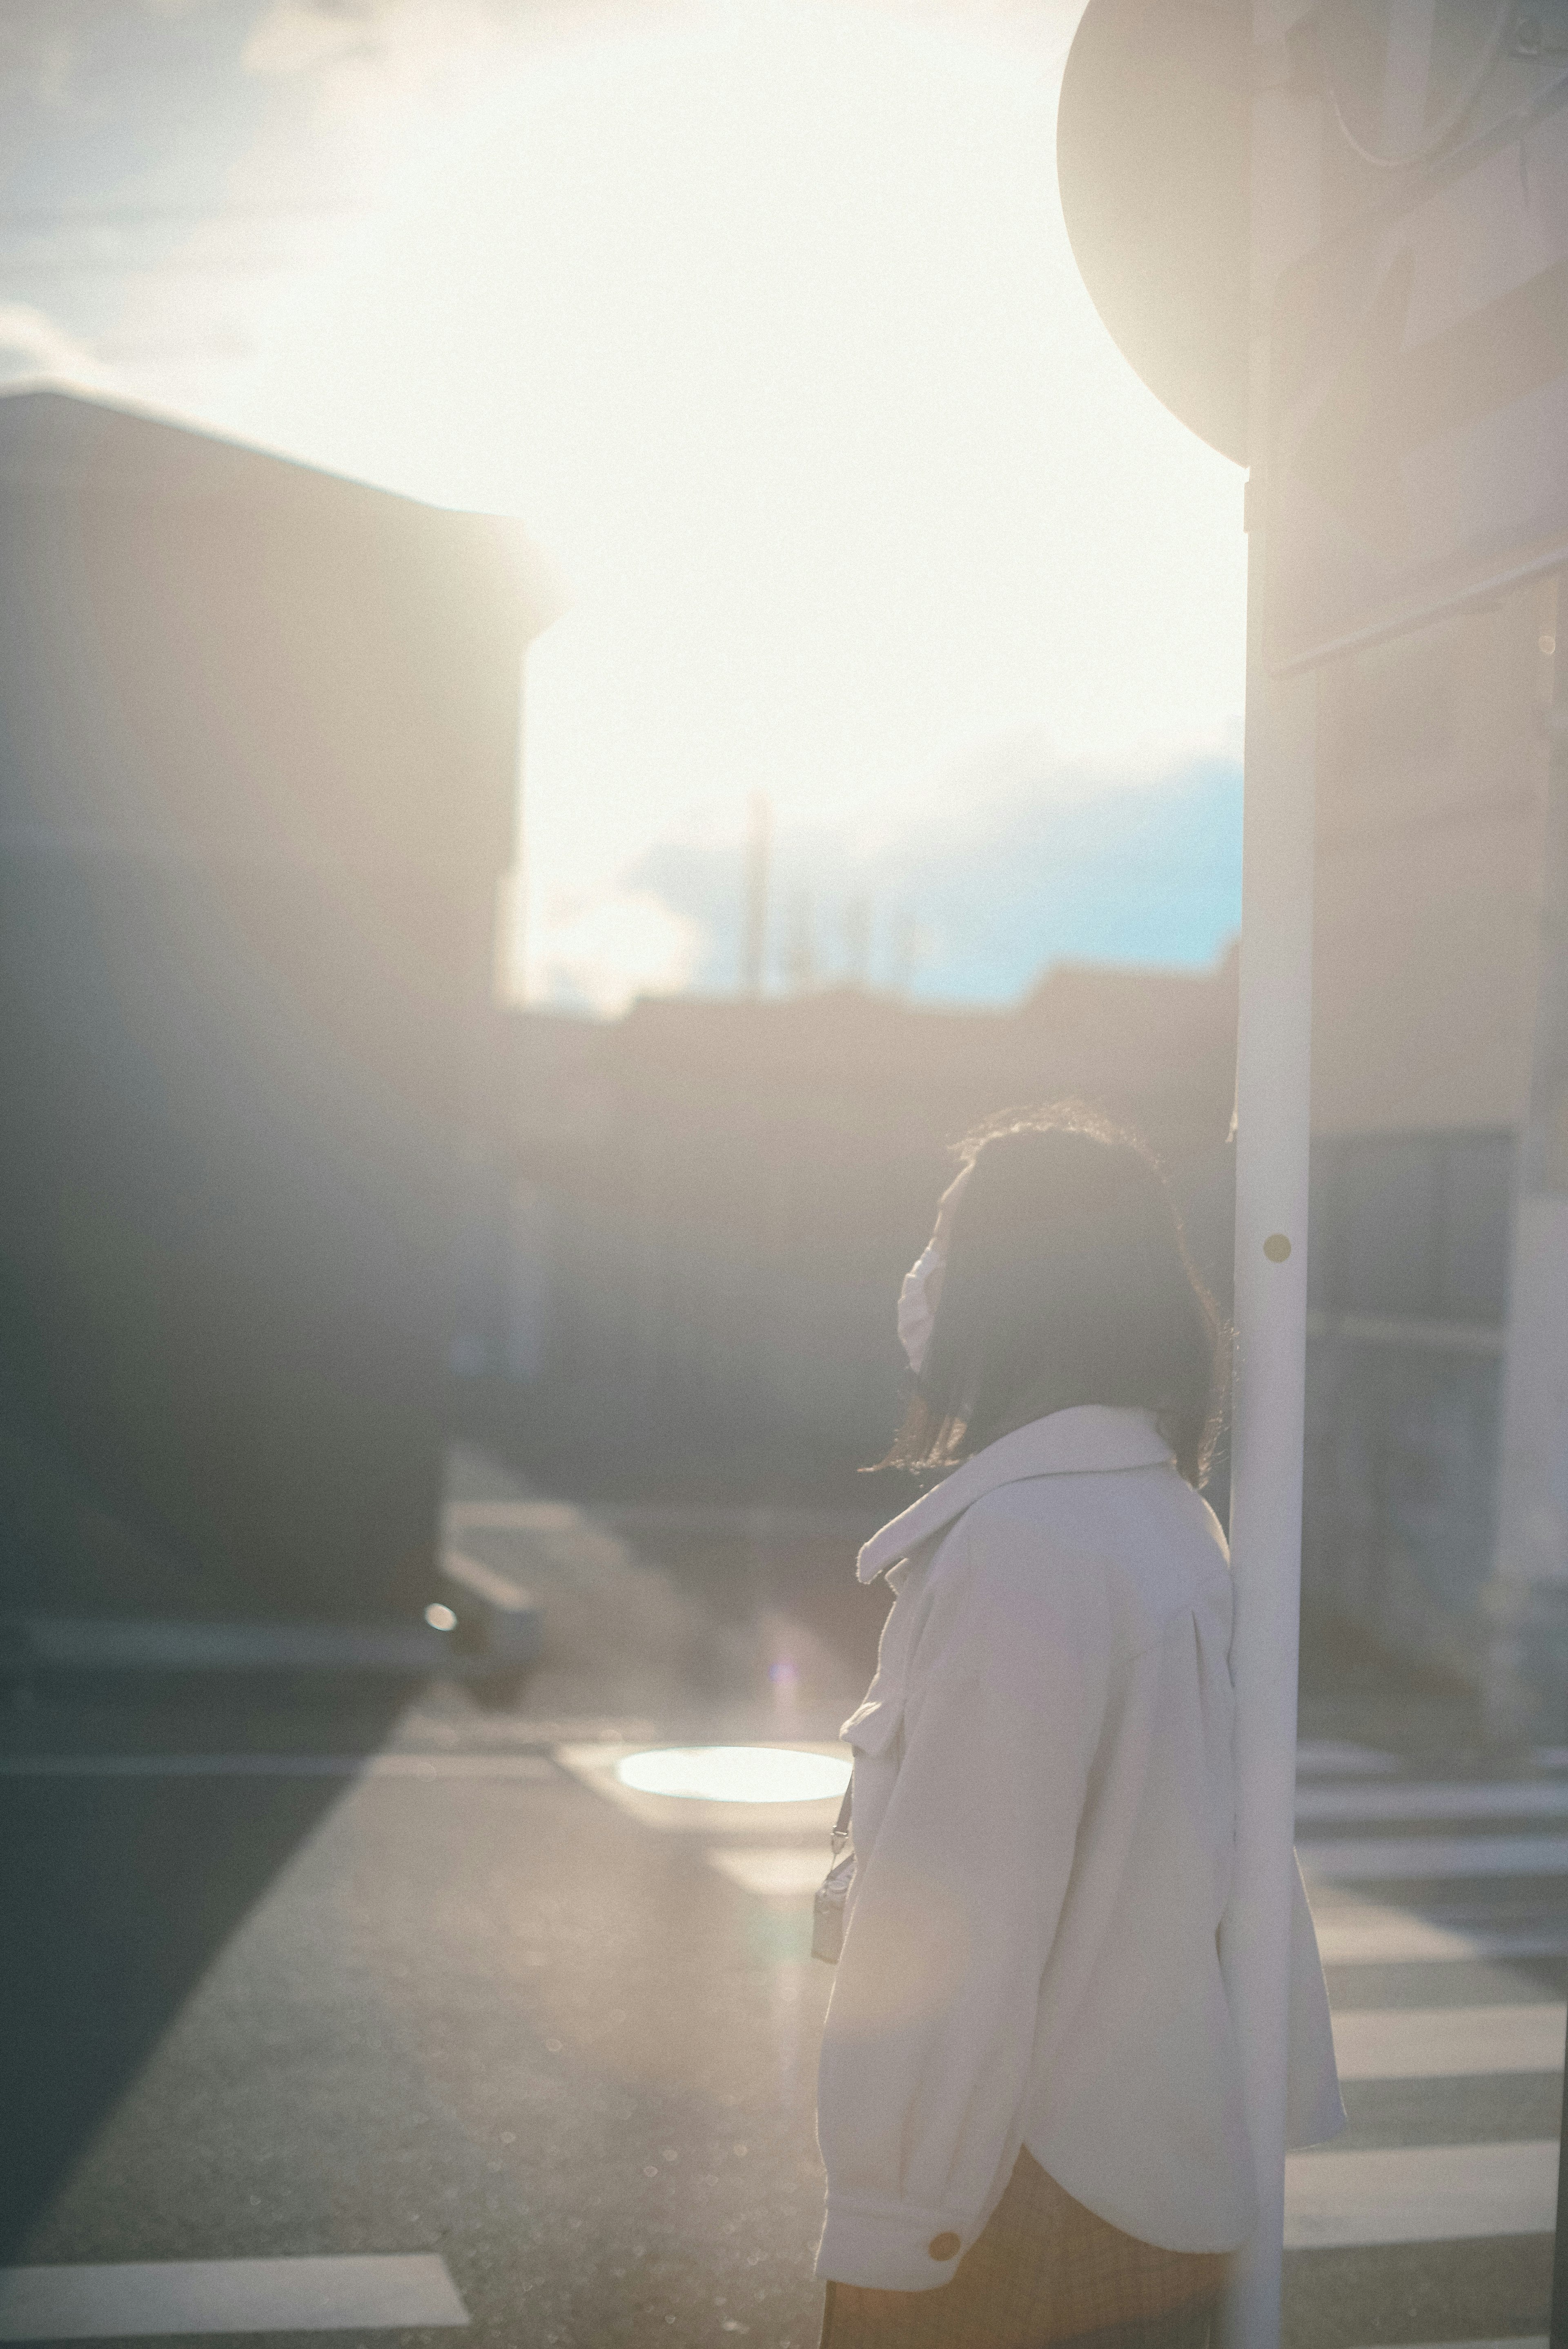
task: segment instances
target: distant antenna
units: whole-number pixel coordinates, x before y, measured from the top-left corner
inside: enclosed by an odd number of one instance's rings
[[[856,895],[845,907],[842,925],[845,979],[852,986],[864,988],[869,983],[872,932],[872,903],[867,895]]]
[[[767,938],[771,832],[771,811],[768,795],[758,791],[750,797],[746,856],[746,903],[741,971],[741,992],[747,996],[758,997],[763,989]]]

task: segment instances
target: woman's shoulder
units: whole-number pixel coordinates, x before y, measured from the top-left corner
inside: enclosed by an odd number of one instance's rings
[[[1230,1585],[1224,1537],[1212,1511],[1171,1466],[1095,1475],[1042,1476],[997,1486],[978,1498],[951,1529],[933,1578],[964,1582],[975,1605],[996,1600],[1011,1609],[1022,1599],[1056,1613],[1119,1624],[1123,1637],[1154,1633],[1171,1616],[1195,1607],[1206,1612],[1222,1601],[1228,1613]]]
[[[1094,1537],[1094,1528],[1062,1522],[1047,1499],[1034,1492],[1032,1482],[996,1487],[977,1498],[953,1525],[932,1564],[931,1588],[936,1604],[944,1597],[974,1612],[995,1611],[1015,1621],[1026,1614],[1046,1620],[1103,1617],[1112,1563]]]

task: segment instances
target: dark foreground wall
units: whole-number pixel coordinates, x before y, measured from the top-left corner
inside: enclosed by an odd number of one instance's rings
[[[0,1470],[6,1606],[22,1612],[391,1615],[424,1603],[440,1471],[454,1155],[490,988],[495,881],[512,858],[518,684],[531,605],[517,553],[493,524],[437,512],[96,403],[38,393],[0,399]]]

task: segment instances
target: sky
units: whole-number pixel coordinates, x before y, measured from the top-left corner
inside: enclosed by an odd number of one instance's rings
[[[748,829],[765,797],[773,844],[765,984],[771,989],[851,976],[942,1001],[1010,1001],[1056,957],[1194,965],[1212,959],[1238,924],[1243,565],[1240,473],[1170,419],[1121,362],[1078,283],[1056,196],[1052,119],[1072,0],[676,0],[522,6],[515,0],[60,0],[23,8],[0,98],[13,159],[0,225],[0,365],[68,376],[423,498],[521,516],[566,588],[569,607],[531,652],[526,684],[524,874],[510,982],[531,1000],[612,1014],[639,992],[738,985]]]

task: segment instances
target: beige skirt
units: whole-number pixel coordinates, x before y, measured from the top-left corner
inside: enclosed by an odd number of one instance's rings
[[[925,2292],[829,2283],[820,2349],[1208,2349],[1211,2324],[1227,2266],[1224,2255],[1168,2251],[1128,2236],[1079,2205],[1023,2149],[1001,2202],[948,2282]]]

